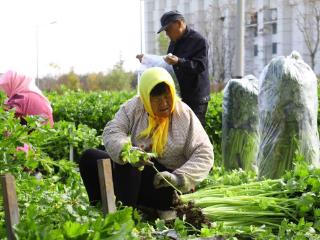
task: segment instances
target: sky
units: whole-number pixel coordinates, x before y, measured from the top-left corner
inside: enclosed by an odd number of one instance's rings
[[[0,0],[0,73],[10,69],[17,70],[33,77],[37,76],[37,62],[39,78],[46,75],[58,75],[69,71],[72,67],[76,73],[82,74],[90,72],[107,72],[121,58],[124,62],[125,70],[134,70],[139,67],[139,63],[135,56],[141,51],[140,36],[140,0]]]

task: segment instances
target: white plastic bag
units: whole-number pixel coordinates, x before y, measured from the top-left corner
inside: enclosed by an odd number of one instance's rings
[[[172,75],[174,75],[174,72],[172,66],[165,62],[164,58],[167,56],[152,55],[150,54],[144,54],[142,59],[140,67],[138,70],[138,82],[140,79],[140,77],[143,72],[147,69],[153,67],[161,67],[165,69]]]
[[[279,57],[275,58],[266,66],[261,75],[259,83],[259,94],[258,99],[259,105],[260,127],[261,138],[258,159],[259,177],[274,178],[279,178],[288,170],[293,169],[293,161],[297,152],[301,154],[307,162],[308,162],[319,168],[319,141],[317,123],[318,104],[317,89],[317,78],[312,70],[301,58],[298,52],[293,52],[289,57]]]
[[[244,170],[256,170],[256,161],[259,144],[259,133],[258,98],[258,80],[253,75],[249,75],[241,79],[231,79],[228,83],[224,91],[222,121],[222,156],[224,165],[226,169],[236,169],[241,168]]]

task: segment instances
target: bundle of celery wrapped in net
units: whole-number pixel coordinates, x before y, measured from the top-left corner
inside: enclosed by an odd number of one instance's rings
[[[315,166],[319,166],[319,141],[317,125],[318,100],[317,95],[317,78],[312,70],[301,58],[298,52],[293,52],[290,56],[286,57],[281,56],[273,59],[265,68],[262,74],[259,83],[259,95],[258,99],[259,105],[260,129],[261,136],[258,159],[259,176],[267,178],[279,178],[287,170],[292,169],[294,156],[295,152],[300,152],[308,162]]]
[[[222,154],[224,165],[226,169],[234,169],[241,168],[244,170],[254,170],[255,162],[257,156],[257,152],[259,144],[259,138],[258,129],[259,125],[258,108],[258,81],[253,75],[249,75],[241,79],[231,79],[227,85],[224,93],[223,104],[222,127]]]

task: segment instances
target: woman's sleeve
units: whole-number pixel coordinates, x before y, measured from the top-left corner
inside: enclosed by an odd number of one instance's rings
[[[213,147],[211,143],[207,134],[195,114],[190,110],[189,115],[190,119],[189,124],[187,136],[187,140],[184,149],[184,153],[187,160],[180,168],[176,169],[173,173],[182,177],[183,177],[186,189],[185,191],[188,191],[207,177],[208,174],[213,165],[214,160]]]
[[[125,164],[121,161],[120,157],[120,153],[123,147],[123,145],[130,142],[129,132],[130,126],[130,120],[128,115],[128,111],[126,111],[128,103],[128,102],[121,106],[121,107],[117,113],[115,115],[114,119],[108,122],[104,129],[103,134],[103,141],[106,151],[112,160],[120,164]]]

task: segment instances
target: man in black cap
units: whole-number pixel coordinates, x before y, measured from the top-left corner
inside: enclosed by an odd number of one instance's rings
[[[168,64],[172,65],[176,76],[179,83],[182,100],[192,109],[199,119],[204,127],[205,125],[205,115],[207,110],[208,102],[210,99],[210,83],[208,73],[208,44],[205,38],[197,32],[189,27],[188,27],[182,14],[177,11],[170,11],[163,14],[160,21],[161,23],[161,27],[157,33],[164,31],[171,41],[168,50],[168,54],[165,58],[165,60]],[[141,61],[144,54],[141,54],[136,56]]]

